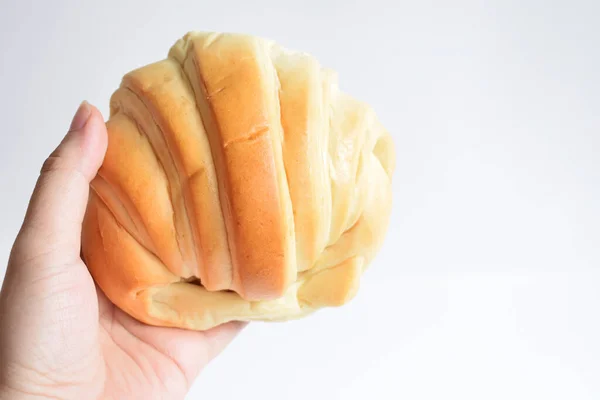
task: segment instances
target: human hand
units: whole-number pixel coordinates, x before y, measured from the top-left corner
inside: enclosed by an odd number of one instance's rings
[[[242,327],[242,323],[229,323],[205,332],[197,332],[148,326],[138,322],[115,307],[96,286],[80,256],[81,225],[87,204],[89,185],[101,165],[107,146],[106,128],[100,111],[84,102],[78,110],[65,138],[44,164],[23,223],[12,250],[0,298],[0,399],[140,399],[183,398],[200,370],[230,342]]]

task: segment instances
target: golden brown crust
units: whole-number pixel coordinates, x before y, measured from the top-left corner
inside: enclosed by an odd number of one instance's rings
[[[336,73],[323,69],[311,55],[289,51],[268,40],[237,34],[189,33],[172,46],[167,59],[129,72],[111,99],[111,115],[107,125],[110,147],[97,177],[92,183],[92,192],[83,228],[83,256],[94,278],[112,302],[136,318],[150,324],[203,330],[231,320],[283,320],[302,317],[320,308],[345,304],[357,293],[360,277],[383,242],[391,210],[391,179],[395,166],[395,154],[391,137],[368,106],[338,91]]]
[[[234,270],[232,288],[247,300],[263,300],[280,297],[295,275],[293,237],[294,233],[288,189],[281,154],[282,131],[277,103],[276,77],[268,59],[263,47],[252,37],[228,35],[197,35],[189,39],[187,52],[182,64],[193,86],[197,87],[197,101],[205,124],[217,170],[223,213],[226,224]]]
[[[126,74],[120,89],[112,97],[112,112],[133,114],[145,112],[136,119],[146,126],[146,135],[153,138],[154,147],[164,169],[169,171],[169,184],[172,200],[179,208],[173,215],[180,233],[186,233],[178,241],[182,247],[181,252],[187,264],[182,270],[172,268],[172,272],[186,278],[198,276],[208,290],[222,290],[231,288],[232,269],[224,222],[221,214],[216,175],[210,148],[202,122],[197,110],[193,91],[183,76],[179,65],[172,60],[165,60]],[[139,202],[147,202],[152,193],[145,193]]]

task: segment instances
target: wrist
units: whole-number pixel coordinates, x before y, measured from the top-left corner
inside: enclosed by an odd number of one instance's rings
[[[72,396],[63,392],[51,389],[27,387],[15,387],[5,383],[0,383],[0,400],[47,400],[49,399],[56,400],[80,399],[84,398],[92,400],[93,399],[99,399],[102,397],[90,394],[91,397],[84,397],[80,395]]]
[[[31,393],[26,393],[22,391],[15,389],[10,386],[6,385],[0,385],[0,400],[33,400],[42,399],[42,396],[37,396]]]
[[[92,400],[96,399],[100,399],[103,387],[103,380],[96,379],[96,376],[89,379],[73,380],[73,376],[69,379],[61,376],[49,373],[42,373],[32,369],[7,363],[0,366],[0,400],[46,400],[51,399],[55,400],[88,399]]]
[[[58,400],[66,400],[66,398],[56,391],[51,388],[45,388],[42,386],[34,385],[31,380],[13,379],[0,379],[0,400],[45,400],[49,399]]]

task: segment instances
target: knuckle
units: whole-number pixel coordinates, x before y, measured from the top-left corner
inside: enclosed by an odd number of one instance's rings
[[[42,177],[42,181],[47,181],[53,175],[59,175],[63,176],[69,180],[78,180],[82,177],[85,181],[85,177],[80,171],[76,162],[60,155],[52,154],[44,162],[40,170],[40,174]]]
[[[64,159],[56,154],[51,154],[44,162],[39,173],[44,174],[68,169]]]

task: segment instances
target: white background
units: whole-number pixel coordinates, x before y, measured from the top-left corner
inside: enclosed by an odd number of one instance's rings
[[[173,42],[189,30],[237,31],[271,37],[286,46],[315,54],[323,64],[339,71],[341,88],[372,104],[396,140],[398,161],[394,184],[394,214],[386,244],[363,280],[359,295],[345,308],[326,310],[302,321],[282,324],[253,324],[197,379],[189,399],[585,399],[600,399],[600,3],[596,1],[441,1],[234,1],[0,1],[0,114],[2,118],[0,156],[0,252],[2,272],[42,161],[61,139],[80,100],[87,99],[107,115],[109,97],[126,71],[163,58]]]

